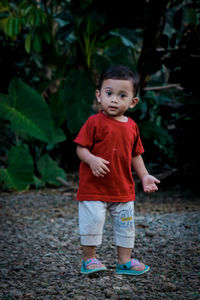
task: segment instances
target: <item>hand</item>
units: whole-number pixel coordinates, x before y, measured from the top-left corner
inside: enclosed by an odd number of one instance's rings
[[[110,173],[110,169],[106,165],[110,163],[106,160],[102,158],[95,156],[93,156],[90,160],[89,165],[94,176],[99,177],[104,177],[104,175],[106,175],[109,171]]]
[[[156,184],[158,184],[161,182],[158,179],[151,175],[148,174],[146,175],[142,178],[142,183],[144,192],[150,193],[154,192],[158,190],[158,188]]]

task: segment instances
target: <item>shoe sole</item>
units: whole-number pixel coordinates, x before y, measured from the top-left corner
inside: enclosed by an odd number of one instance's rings
[[[144,267],[146,268],[142,271],[127,270],[123,270],[119,269],[116,270],[117,274],[122,275],[129,275],[136,276],[141,275],[149,271],[151,269],[147,266]]]

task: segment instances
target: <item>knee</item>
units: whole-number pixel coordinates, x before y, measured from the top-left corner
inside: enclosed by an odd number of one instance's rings
[[[102,234],[102,232],[104,224],[104,219],[101,215],[97,214],[95,214],[90,217],[91,218],[83,219],[85,218],[80,218],[79,223],[80,228],[80,232],[90,234],[94,235],[98,234]]]

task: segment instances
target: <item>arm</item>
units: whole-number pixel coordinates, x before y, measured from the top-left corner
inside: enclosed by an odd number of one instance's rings
[[[94,155],[86,148],[79,145],[77,147],[77,156],[78,156],[80,160],[89,165],[90,168],[94,176],[98,177],[102,177],[109,172],[111,171],[109,169],[106,165],[110,163],[108,161]]]
[[[142,182],[144,192],[148,192],[149,193],[154,192],[159,189],[158,188],[156,184],[160,183],[160,181],[148,173],[148,172],[145,166],[142,158],[141,155],[139,155],[132,158],[132,163],[133,167],[136,172],[136,173],[141,180]]]

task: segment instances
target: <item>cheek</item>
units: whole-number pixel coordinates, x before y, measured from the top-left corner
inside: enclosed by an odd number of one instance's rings
[[[102,98],[102,102],[106,102],[105,103],[109,101],[109,97],[105,96],[103,97]]]
[[[121,101],[121,106],[124,107],[124,108],[129,107],[129,103],[125,101]]]

